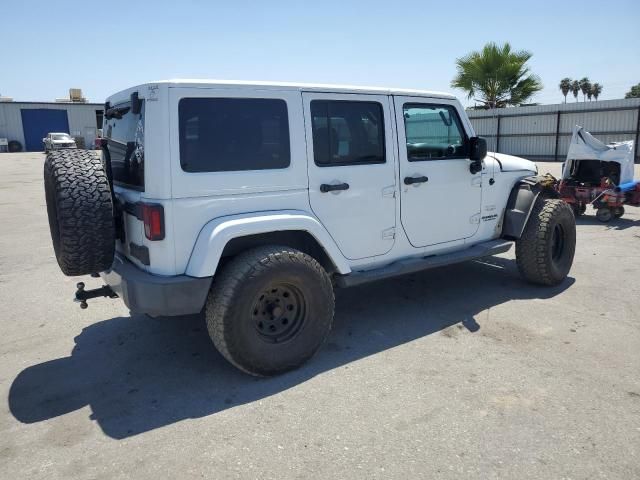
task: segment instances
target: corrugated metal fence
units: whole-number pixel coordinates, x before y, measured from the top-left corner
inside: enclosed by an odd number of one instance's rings
[[[635,140],[636,163],[640,163],[640,153],[637,147],[640,134],[640,99],[613,100],[584,102],[570,102],[562,104],[507,108],[491,110],[467,110],[468,115],[477,135],[487,138],[489,150],[515,155],[534,160],[563,161],[566,156],[573,126],[580,125],[600,140],[606,143],[617,141]]]

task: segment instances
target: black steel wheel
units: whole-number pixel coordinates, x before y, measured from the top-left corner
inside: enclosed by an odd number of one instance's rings
[[[564,253],[565,241],[566,233],[565,235],[564,229],[561,223],[557,223],[553,229],[551,244],[551,257],[554,262],[559,261],[562,257]]]
[[[255,302],[252,314],[255,328],[265,341],[276,343],[286,342],[295,336],[303,326],[307,317],[307,303],[303,293],[295,285],[276,283],[268,286],[265,290],[261,292]]]
[[[333,319],[334,299],[332,284],[328,274],[314,258],[293,248],[281,246],[266,246],[243,252],[229,262],[215,276],[205,309],[208,330],[215,346],[228,361],[246,373],[259,376],[270,376],[297,368],[309,359],[321,346],[329,333]]]

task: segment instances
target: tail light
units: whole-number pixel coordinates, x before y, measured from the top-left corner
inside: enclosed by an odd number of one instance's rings
[[[154,204],[142,204],[142,214],[146,239],[154,241],[163,240],[165,236],[164,221],[164,210],[162,205]]]

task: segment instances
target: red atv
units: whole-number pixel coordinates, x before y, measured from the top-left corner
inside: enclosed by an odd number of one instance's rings
[[[606,145],[593,137],[581,127],[575,126],[566,162],[563,166],[563,175],[556,188],[561,198],[572,206],[576,217],[585,213],[587,204],[592,204],[596,211],[596,217],[599,221],[607,222],[614,218],[620,218],[624,213],[624,205],[640,206],[640,182],[633,180],[634,166],[633,141],[613,143]]]

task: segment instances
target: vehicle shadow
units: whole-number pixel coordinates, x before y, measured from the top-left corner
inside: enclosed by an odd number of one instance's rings
[[[610,220],[610,221],[605,223],[601,222],[594,216],[586,215],[582,215],[576,219],[576,223],[580,225],[597,225],[606,226],[608,230],[625,230],[629,228],[636,227],[640,226],[640,220],[635,220],[628,218],[623,218],[625,217]]]
[[[550,298],[567,289],[574,281],[571,277],[558,287],[546,288],[529,285],[519,279],[514,260],[492,258],[338,291],[334,328],[325,346],[312,360],[300,369],[275,378],[254,378],[240,372],[226,362],[215,350],[209,339],[202,316],[154,319],[146,316],[120,317],[102,321],[87,327],[75,338],[75,346],[70,356],[52,360],[26,368],[13,381],[9,395],[9,407],[16,419],[24,423],[44,421],[89,405],[92,411],[91,417],[110,438],[121,439],[187,419],[208,416],[237,405],[253,402],[293,387],[321,373],[441,330],[459,322],[472,332],[483,328],[474,317],[478,312],[514,299]]]

